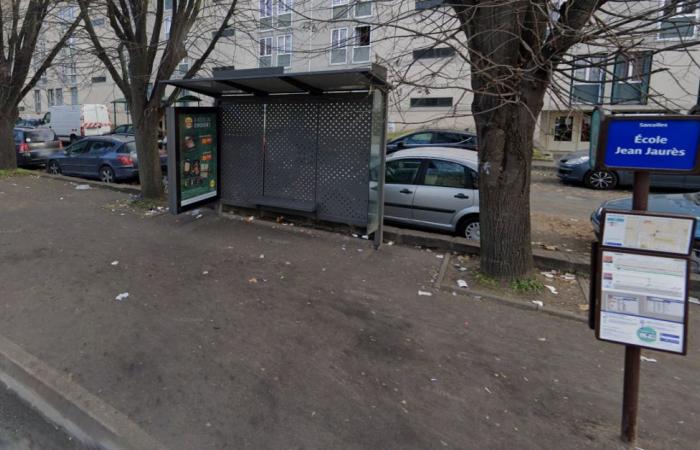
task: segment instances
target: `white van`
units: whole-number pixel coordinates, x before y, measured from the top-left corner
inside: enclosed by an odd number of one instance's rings
[[[61,106],[51,106],[43,119],[46,126],[53,129],[60,139],[72,142],[84,136],[98,136],[108,134],[112,131],[112,123],[109,116],[107,106],[103,104],[82,104],[84,105]]]

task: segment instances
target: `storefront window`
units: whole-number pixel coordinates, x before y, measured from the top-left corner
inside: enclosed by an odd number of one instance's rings
[[[559,141],[568,142],[572,141],[573,119],[571,116],[559,116],[555,118],[554,133],[554,141]]]

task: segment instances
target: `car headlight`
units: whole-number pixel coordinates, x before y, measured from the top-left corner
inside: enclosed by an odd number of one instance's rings
[[[570,165],[577,165],[586,163],[590,161],[590,157],[587,155],[576,158],[568,160],[565,164]]]

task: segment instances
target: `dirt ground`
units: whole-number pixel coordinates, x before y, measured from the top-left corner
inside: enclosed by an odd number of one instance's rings
[[[580,275],[553,271],[536,271],[531,278],[536,283],[531,290],[515,288],[512,283],[499,282],[482,276],[479,272],[479,258],[474,256],[454,255],[447,255],[449,262],[443,285],[451,289],[458,294],[474,296],[491,295],[524,303],[542,302],[542,307],[570,312],[585,318],[588,314],[588,299],[586,292],[588,285],[588,279]],[[459,280],[465,281],[467,286],[462,288],[459,284]]]
[[[120,206],[126,195],[101,189],[75,190],[75,184],[42,178],[27,177],[0,180],[0,332],[125,414],[171,449],[426,449],[430,448],[487,449],[622,449],[617,437],[621,397],[622,347],[597,341],[586,324],[436,290],[433,284],[442,262],[435,253],[396,245],[373,251],[366,240],[296,227],[226,219],[204,209],[200,215],[177,216]],[[691,313],[688,358],[649,352],[656,362],[643,362],[639,446],[648,449],[694,449],[699,441],[700,316]]]

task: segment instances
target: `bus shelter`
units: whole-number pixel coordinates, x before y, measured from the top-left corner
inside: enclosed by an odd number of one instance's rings
[[[216,71],[213,78],[167,80],[166,84],[215,98],[213,107],[167,108],[170,211],[179,213],[207,202],[218,201],[227,206],[273,211],[310,217],[316,220],[350,225],[363,228],[366,234],[374,234],[376,246],[381,243],[382,227],[388,84],[386,80],[386,69],[377,65],[363,68],[315,72],[289,73],[280,68]]]

